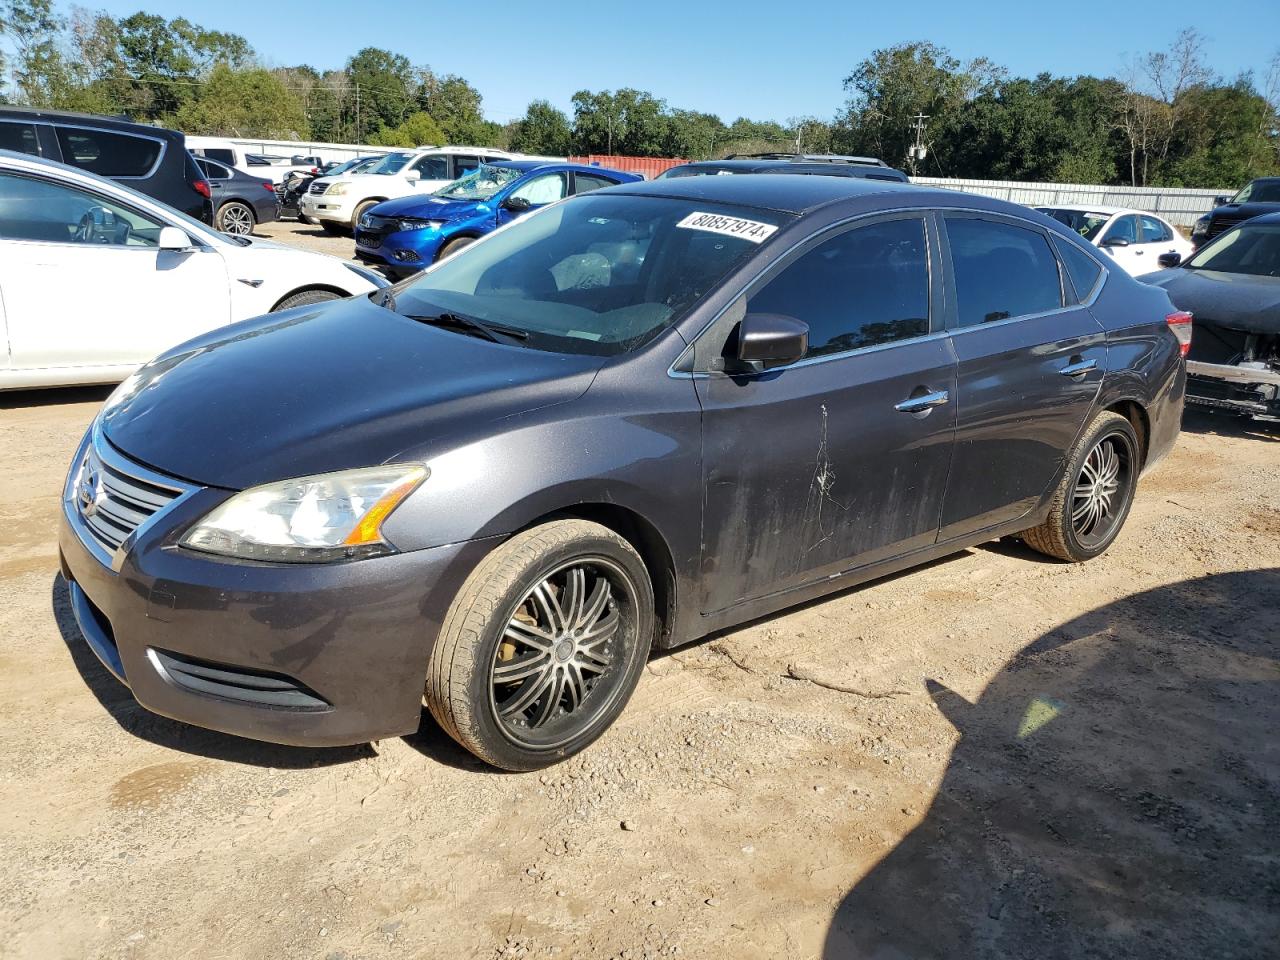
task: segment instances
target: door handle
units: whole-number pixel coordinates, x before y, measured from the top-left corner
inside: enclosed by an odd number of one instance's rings
[[[945,404],[949,401],[949,392],[944,390],[911,397],[894,405],[896,411],[908,413],[918,413]]]
[[[1082,376],[1088,372],[1096,368],[1097,364],[1096,359],[1091,359],[1070,363],[1059,371],[1062,376],[1075,377]]]

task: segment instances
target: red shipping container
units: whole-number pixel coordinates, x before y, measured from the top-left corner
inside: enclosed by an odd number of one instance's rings
[[[689,162],[685,159],[623,156],[617,155],[589,155],[568,157],[569,162],[583,164],[639,174],[648,179],[652,179],[670,168]]]

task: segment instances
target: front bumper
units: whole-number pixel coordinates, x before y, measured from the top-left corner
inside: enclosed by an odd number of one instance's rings
[[[1187,402],[1206,407],[1259,415],[1280,416],[1280,372],[1266,368],[1192,361],[1187,361],[1188,381]]]
[[[495,542],[476,541],[340,564],[273,564],[219,560],[175,545],[187,528],[230,494],[204,487],[180,499],[143,529],[111,570],[85,544],[90,540],[73,500],[63,499],[58,542],[74,613],[84,637],[100,660],[148,710],[180,721],[249,738],[294,745],[319,746],[351,744],[410,733],[418,728],[428,659],[444,617],[464,579]]]
[[[355,256],[364,262],[377,265],[397,274],[408,275],[423,269],[432,263],[443,239],[437,230],[403,231],[388,233],[378,233],[358,227],[355,232]]]
[[[345,196],[331,197],[326,193],[318,196],[308,194],[303,197],[300,203],[300,213],[311,221],[319,222],[323,221],[350,225],[353,207],[349,198]]]

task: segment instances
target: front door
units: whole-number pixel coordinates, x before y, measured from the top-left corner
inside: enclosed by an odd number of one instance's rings
[[[523,214],[564,198],[567,192],[567,172],[555,172],[536,176],[515,187],[498,203],[496,217],[498,225],[502,225]]]
[[[230,321],[230,306],[226,268],[222,257],[213,249],[159,250],[157,239],[163,222],[110,198],[41,177],[4,173],[0,175],[0,295],[5,305],[11,366],[16,369],[134,366],[179,343]]]
[[[1142,243],[1138,217],[1134,215],[1123,215],[1115,219],[1107,228],[1101,239],[1101,246],[1121,268],[1131,275],[1139,275],[1156,270],[1159,266],[1154,257],[1150,256]]]
[[[737,302],[705,336],[722,339],[707,355],[731,353],[737,323],[747,312],[785,314],[809,324],[809,353],[793,366],[759,372],[710,370],[695,379],[703,414],[705,504],[702,560],[703,612],[710,612],[934,543],[950,460],[956,411],[954,358],[948,340],[933,328],[941,322],[929,277],[937,274],[932,228],[923,216],[881,218],[830,234],[797,252]]]
[[[954,457],[941,523],[940,540],[947,540],[1014,520],[1030,512],[1059,476],[1064,460],[1095,400],[1107,365],[1105,334],[1086,306],[1078,305],[1070,282],[1065,283],[1047,236],[1036,225],[991,215],[948,214],[943,218],[955,295],[948,321],[958,362],[958,416]]]

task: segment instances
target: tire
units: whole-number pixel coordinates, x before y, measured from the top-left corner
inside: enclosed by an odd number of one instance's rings
[[[239,201],[229,201],[218,208],[215,218],[215,227],[221,232],[239,236],[243,236],[251,234],[257,222],[255,213],[249,205]]]
[[[656,627],[653,591],[645,565],[631,544],[608,528],[583,520],[562,520],[521,532],[486,557],[467,579],[450,608],[430,658],[425,693],[427,707],[445,732],[482,760],[508,771],[528,771],[554,764],[586,748],[612,724],[628,702],[646,662]],[[568,616],[560,602],[567,597]]]
[[[1067,465],[1052,499],[1048,516],[1042,524],[1021,534],[1022,540],[1040,553],[1070,562],[1084,562],[1102,554],[1118,536],[1131,508],[1141,467],[1138,441],[1131,423],[1117,412],[1103,411],[1092,420],[1068,456]]]
[[[331,291],[313,289],[299,292],[288,296],[275,306],[271,312],[276,312],[301,306],[341,299],[340,295]]]
[[[383,201],[379,200],[367,200],[357,205],[353,212],[350,227],[352,231],[354,231],[362,215],[374,206]]]
[[[343,235],[347,232],[344,227],[339,224],[330,221],[320,220],[317,223],[325,234],[332,236],[338,236]]]
[[[474,242],[475,238],[469,237],[456,237],[447,242],[440,250],[436,258],[437,262],[447,258]]]

